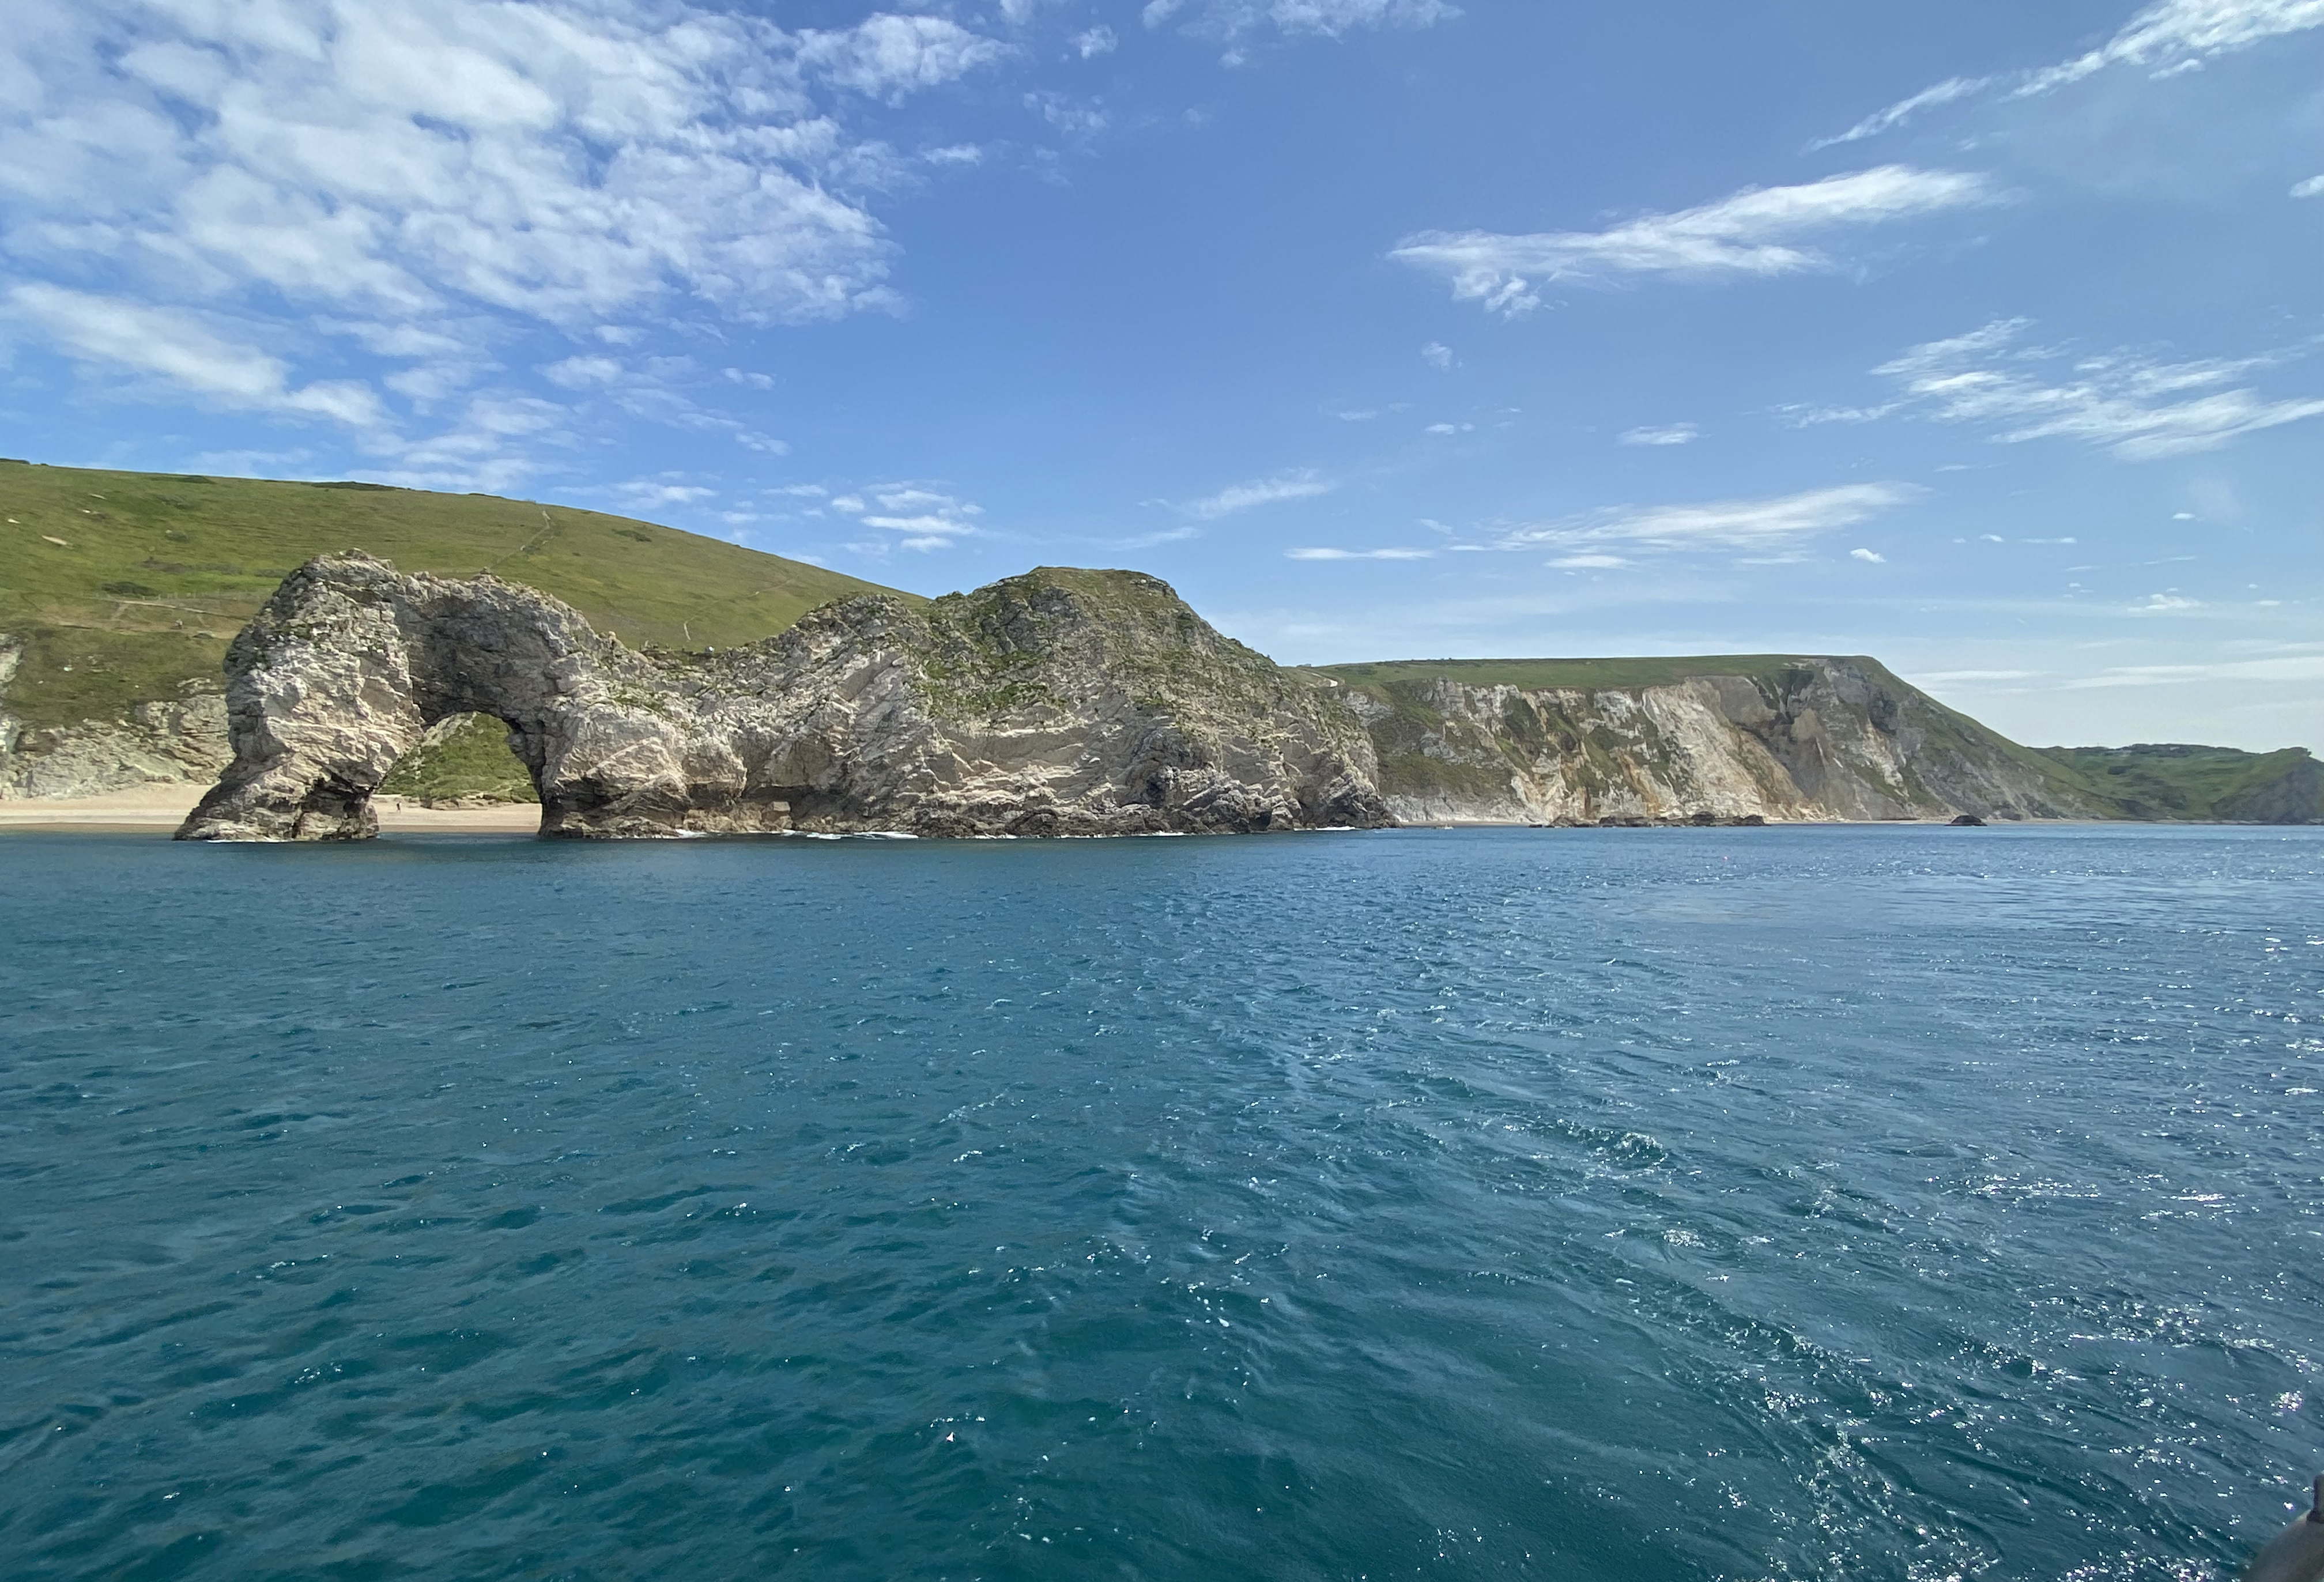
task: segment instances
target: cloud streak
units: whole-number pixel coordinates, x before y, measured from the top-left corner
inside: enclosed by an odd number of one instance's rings
[[[285,362],[220,335],[192,312],[148,306],[41,283],[28,283],[10,289],[5,299],[8,317],[34,328],[73,360],[163,382],[230,409],[303,418],[324,418],[364,432],[382,428],[386,418],[376,394],[361,382],[336,381],[293,385]]]
[[[1422,29],[1461,17],[1461,9],[1444,0],[1150,0],[1141,10],[1141,20],[1149,30],[1176,23],[1197,36],[1238,40],[1270,29],[1286,35],[1336,38],[1354,31],[1388,28]]]
[[[1872,371],[1899,385],[1897,400],[1872,408],[1812,409],[1794,416],[1794,423],[1877,420],[1899,411],[1919,412],[1936,421],[1985,428],[1998,444],[2066,437],[2104,448],[2124,460],[2139,461],[2217,449],[2243,436],[2324,415],[2324,398],[2268,399],[2236,382],[2280,360],[2274,357],[2169,362],[2126,349],[2060,365],[2063,355],[2055,349],[2019,345],[2030,320],[1996,320],[1965,336],[1921,345]]]
[[[1277,474],[1268,478],[1232,484],[1213,494],[1191,502],[1185,509],[1202,520],[1213,520],[1260,505],[1328,494],[1339,487],[1336,482],[1323,478],[1313,469],[1296,469]]]
[[[2068,60],[2033,70],[1969,78],[1952,78],[1876,112],[1845,132],[1810,145],[1818,149],[1869,139],[1903,124],[1922,111],[2006,87],[2008,98],[2026,98],[2048,93],[2116,66],[2145,67],[2158,76],[2196,68],[2218,56],[2251,48],[2270,40],[2324,26],[2324,0],[2162,0],[2136,14],[2103,45]]]
[[[1504,549],[1556,547],[1576,552],[1551,564],[1570,566],[1606,566],[1621,564],[1622,554],[1722,550],[1763,554],[1794,554],[1808,539],[1868,520],[1917,498],[1923,492],[1908,483],[1881,483],[1834,486],[1775,497],[1639,508],[1621,506],[1575,520],[1526,528],[1506,534],[1490,547]]]
[[[1489,310],[1515,317],[1540,306],[1538,285],[1559,281],[1597,285],[1637,277],[1760,277],[1837,269],[1840,262],[1811,244],[1825,233],[1882,225],[2002,200],[2002,196],[1983,175],[1888,165],[1795,186],[1745,189],[1714,203],[1673,213],[1646,215],[1601,231],[1508,235],[1479,231],[1422,233],[1400,242],[1388,257],[1450,282],[1454,299],[1479,301]]]

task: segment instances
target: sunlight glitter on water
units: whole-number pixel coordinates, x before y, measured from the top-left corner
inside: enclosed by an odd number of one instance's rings
[[[412,837],[337,850],[199,849],[97,837],[6,837],[1,1038],[12,1299],[0,1344],[0,1532],[15,1576],[908,1577],[2218,1577],[2281,1522],[2323,1453],[2318,1020],[2324,1002],[2324,838],[2310,831],[2077,830],[1475,831],[1118,843],[697,842],[631,848]]]

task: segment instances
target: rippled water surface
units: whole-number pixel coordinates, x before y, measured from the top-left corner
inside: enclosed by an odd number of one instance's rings
[[[414,836],[345,849],[208,848],[95,836],[0,836],[0,1565],[7,1577],[1073,1578],[2222,1577],[2279,1522],[2324,1453],[2324,831],[1781,829],[1431,832],[1050,843],[716,842],[612,846]]]

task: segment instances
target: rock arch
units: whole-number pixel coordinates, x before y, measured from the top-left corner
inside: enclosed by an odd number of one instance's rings
[[[936,835],[1231,832],[1389,823],[1369,736],[1333,692],[1218,634],[1157,580],[1137,573],[1047,568],[921,606],[878,594],[824,606],[779,636],[717,655],[638,654],[602,636],[558,600],[486,575],[466,580],[401,574],[385,563],[355,552],[311,561],[286,580],[229,649],[227,714],[235,762],[178,832],[181,840],[359,840],[377,832],[370,796],[430,722],[476,712],[503,720],[541,797],[543,834],[577,836],[883,830]]]
[[[669,833],[693,805],[730,800],[742,787],[741,766],[656,712],[665,681],[652,663],[595,632],[579,614],[553,598],[484,574],[466,581],[400,574],[389,564],[356,552],[312,561],[289,576],[229,649],[227,716],[235,761],[180,830],[180,839],[325,841],[368,838],[378,832],[371,795],[430,724],[456,714],[484,713],[502,720],[541,798],[543,833]]]

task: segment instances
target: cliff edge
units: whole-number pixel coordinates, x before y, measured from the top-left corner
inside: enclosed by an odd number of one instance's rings
[[[1912,820],[1969,814],[1989,819],[2122,817],[2121,814],[2061,767],[1943,706],[1867,658],[1741,656],[1672,661],[1422,661],[1328,667],[1317,673],[1338,683],[1373,735],[1388,806],[1404,822],[1523,822],[1552,823]]]

